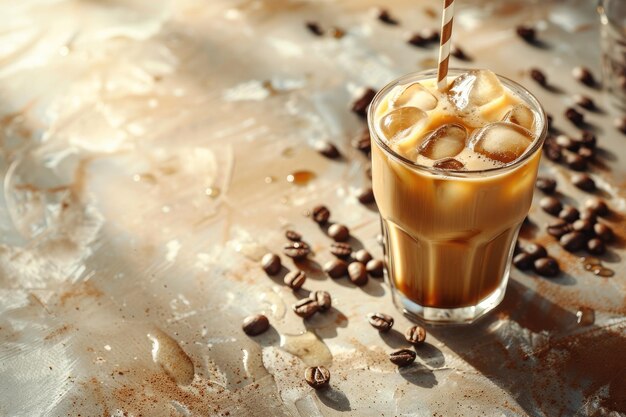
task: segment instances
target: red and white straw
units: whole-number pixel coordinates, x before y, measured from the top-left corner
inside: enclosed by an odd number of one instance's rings
[[[444,0],[444,7],[442,15],[442,26],[441,30],[439,54],[438,67],[438,90],[443,91],[447,86],[448,64],[449,64],[451,41],[454,11],[454,0]]]

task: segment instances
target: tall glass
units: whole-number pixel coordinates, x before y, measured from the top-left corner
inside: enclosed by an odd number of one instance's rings
[[[372,141],[372,166],[373,188],[380,213],[383,232],[388,281],[391,285],[394,302],[408,316],[429,322],[450,323],[471,322],[498,305],[503,298],[509,275],[510,263],[519,229],[530,208],[543,143],[547,132],[545,114],[538,100],[519,84],[502,77],[498,77],[505,88],[529,106],[535,113],[537,139],[519,160],[507,166],[479,171],[443,171],[416,164],[393,151],[386,143],[375,121],[376,109],[394,86],[436,78],[436,71],[425,71],[408,75],[392,82],[380,90],[370,105],[368,120]],[[462,74],[462,70],[450,70],[450,77]]]
[[[599,0],[598,7],[598,11],[600,15],[601,23],[602,54],[603,74],[603,83],[609,92],[613,104],[622,110],[626,110],[626,0]]]

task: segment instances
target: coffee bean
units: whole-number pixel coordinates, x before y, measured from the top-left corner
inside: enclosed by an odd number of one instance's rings
[[[367,118],[367,110],[376,93],[374,89],[368,87],[362,89],[358,91],[357,95],[352,104],[351,110],[358,115],[363,118]]]
[[[371,163],[368,163],[366,170],[365,168],[365,173],[368,179],[371,180],[372,178],[372,168]]]
[[[398,21],[390,15],[388,10],[383,8],[379,8],[378,10],[377,8],[377,19],[386,24],[393,25],[397,25]]]
[[[543,146],[544,153],[546,157],[552,161],[557,162],[561,160],[562,155],[562,151],[560,146],[556,143],[554,139],[546,139]]]
[[[335,223],[330,226],[328,230],[328,234],[331,238],[337,242],[344,242],[349,239],[350,235],[349,230],[346,226],[341,224]]]
[[[580,189],[586,191],[594,191],[596,188],[594,180],[590,176],[586,174],[574,174],[571,178],[573,184]]]
[[[596,82],[594,77],[590,70],[584,67],[579,66],[572,69],[572,75],[575,79],[584,84],[588,86],[594,86]]]
[[[313,208],[312,215],[313,220],[320,225],[323,225],[327,223],[330,217],[330,212],[329,210],[326,206],[320,205]]]
[[[586,209],[583,209],[580,215],[580,220],[587,220],[591,222],[592,223],[596,223],[597,221],[597,217],[596,213],[588,208],[584,208]]]
[[[590,254],[596,255],[600,255],[604,253],[605,253],[606,249],[604,243],[601,239],[597,238],[591,238],[587,243],[587,249]]]
[[[369,130],[366,128],[356,137],[352,141],[352,146],[367,155],[371,150],[371,136]]]
[[[542,86],[546,86],[547,84],[547,78],[543,72],[537,68],[532,68],[530,71],[530,75],[532,79]]]
[[[558,217],[570,223],[572,223],[577,220],[579,219],[579,215],[580,215],[579,211],[574,207],[570,206],[565,206],[559,213]]]
[[[562,204],[558,199],[554,197],[548,196],[541,199],[539,203],[541,208],[546,212],[555,216],[558,215],[562,208]]]
[[[388,332],[392,327],[394,323],[393,317],[383,313],[369,313],[368,316],[368,320],[371,326],[372,326],[381,332]]]
[[[332,278],[336,279],[347,275],[348,269],[348,265],[345,261],[338,259],[334,259],[325,263],[323,268],[324,272]]]
[[[592,211],[598,216],[603,217],[609,214],[610,211],[606,202],[598,198],[588,199],[585,203],[585,207]]]
[[[577,154],[582,157],[585,161],[589,161],[594,159],[595,157],[595,151],[592,149],[586,147],[582,147],[578,150]]]
[[[302,242],[291,242],[283,247],[283,253],[287,256],[295,260],[303,260],[309,255],[310,251],[310,247],[306,243]]]
[[[356,260],[364,264],[367,264],[372,258],[371,254],[366,250],[362,249],[355,252],[354,257]]]
[[[538,177],[536,181],[536,187],[540,190],[546,194],[553,194],[556,189],[557,183],[554,179],[546,177]]]
[[[299,233],[293,230],[288,230],[285,232],[285,236],[288,240],[292,241],[297,242],[301,241],[302,237],[303,236]]]
[[[572,151],[576,151],[580,148],[580,143],[567,136],[567,135],[562,134],[557,136],[556,135],[555,141],[559,146],[568,150]]]
[[[531,268],[535,259],[530,255],[526,253],[520,253],[516,255],[515,255],[513,259],[513,263],[518,269],[522,270],[526,270]]]
[[[366,269],[369,274],[374,277],[382,277],[384,272],[384,266],[382,261],[373,259],[368,262],[367,261]]]
[[[580,232],[575,231],[566,234],[561,237],[559,241],[560,245],[567,250],[571,252],[577,251],[581,249],[585,246],[587,240],[584,234]]]
[[[340,242],[335,242],[331,244],[330,248],[330,252],[334,255],[341,258],[350,256],[352,252],[352,248],[349,244]]]
[[[559,238],[565,234],[573,231],[572,225],[565,221],[559,219],[558,221],[554,222],[547,226],[547,233],[555,237]]]
[[[245,318],[242,323],[242,328],[245,333],[250,336],[255,336],[265,332],[269,329],[269,322],[268,318],[264,315],[260,314],[255,314],[257,315],[252,315]]]
[[[530,256],[534,260],[543,257],[547,256],[547,251],[544,246],[534,243],[530,243],[524,247],[523,246],[522,251]]]
[[[348,274],[351,282],[358,286],[362,286],[366,284],[368,280],[368,276],[366,270],[365,265],[359,262],[351,262],[348,267]]]
[[[323,36],[324,32],[323,31],[317,22],[315,22],[309,21],[311,22],[306,22],[306,28],[313,34],[317,36]]]
[[[452,46],[451,44],[450,54],[454,57],[460,60],[466,61],[470,60],[462,48],[455,44],[453,44]]]
[[[422,35],[418,33],[414,33],[409,36],[406,41],[411,45],[418,47],[424,47],[428,45],[429,45],[429,41],[422,36]]]
[[[594,133],[590,131],[586,130],[582,131],[581,136],[578,141],[580,142],[581,146],[592,149],[595,149],[597,143],[597,139]]]
[[[574,103],[579,106],[583,108],[588,110],[592,110],[596,109],[596,106],[593,100],[589,97],[584,95],[578,94],[577,94],[573,96]]]
[[[336,146],[332,143],[325,140],[321,140],[315,143],[315,149],[322,155],[330,159],[335,159],[339,157],[340,153]]]
[[[565,117],[571,122],[575,125],[578,126],[582,125],[584,122],[584,115],[574,108],[570,107],[569,106],[564,113]]]
[[[567,153],[565,156],[565,162],[567,166],[571,169],[578,171],[584,171],[587,167],[587,163],[586,159],[581,156],[577,154],[571,153]]]
[[[276,275],[281,269],[282,265],[280,257],[275,254],[271,253],[266,253],[263,257],[261,261],[262,269],[269,275]]]
[[[306,319],[312,316],[319,310],[319,306],[316,300],[308,298],[304,298],[295,303],[292,307],[293,311],[299,316]]]
[[[316,366],[314,367],[308,367],[305,369],[304,378],[308,385],[317,390],[328,386],[330,378],[330,372],[326,367],[322,366]]]
[[[330,309],[332,304],[332,300],[330,294],[326,291],[318,290],[310,294],[310,298],[317,302],[319,311],[326,311]]]
[[[533,44],[536,40],[536,31],[533,26],[524,25],[520,25],[516,27],[516,32],[518,36],[527,42]]]
[[[374,193],[371,187],[367,187],[358,191],[357,196],[358,199],[360,203],[365,204],[369,204],[374,202],[375,201],[374,197]]]
[[[292,289],[297,290],[302,287],[306,280],[306,273],[300,270],[295,270],[286,274],[284,278],[284,283]]]
[[[622,133],[626,134],[626,117],[619,117],[621,118],[616,118],[613,123],[615,128],[621,132]]]
[[[418,33],[428,42],[433,43],[438,42],[440,38],[440,34],[438,30],[430,28],[424,28]]]
[[[396,365],[400,367],[404,367],[409,365],[413,363],[416,358],[416,354],[414,351],[407,349],[401,349],[391,353],[389,356],[390,361]]]
[[[601,240],[605,242],[609,242],[613,240],[614,238],[614,234],[612,229],[608,226],[602,223],[598,223],[594,224],[593,229],[595,233]]]
[[[405,339],[410,343],[416,346],[422,345],[426,338],[426,331],[423,326],[416,325],[408,328],[405,332]]]
[[[554,277],[558,275],[560,271],[559,264],[554,258],[550,257],[543,257],[545,258],[540,258],[534,261],[534,267],[536,272],[541,275],[547,277]]]
[[[582,233],[586,235],[590,235],[594,233],[594,226],[592,222],[588,220],[583,220],[579,219],[572,223],[572,229],[574,232],[578,232]]]

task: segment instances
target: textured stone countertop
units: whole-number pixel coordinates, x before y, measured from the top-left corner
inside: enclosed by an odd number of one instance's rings
[[[330,240],[306,214],[315,204],[327,204],[334,220],[350,227],[355,247],[365,247],[380,259],[377,209],[358,203],[356,191],[369,185],[367,157],[350,145],[365,125],[348,107],[358,87],[379,88],[400,74],[432,67],[437,49],[406,44],[408,33],[439,26],[439,1],[155,0],[8,0],[0,3],[0,167],[4,180],[0,203],[0,416],[449,416],[625,416],[626,408],[626,138],[611,125],[615,114],[601,90],[584,87],[570,76],[573,65],[587,65],[600,77],[599,24],[592,1],[457,1],[454,38],[472,61],[453,60],[453,66],[487,67],[530,88],[554,117],[554,126],[572,136],[580,132],[562,116],[574,93],[591,95],[601,110],[584,114],[598,138],[598,158],[589,170],[613,212],[607,220],[618,236],[601,261],[616,274],[604,279],[584,269],[578,254],[567,254],[544,230],[550,217],[534,204],[521,240],[542,242],[561,263],[562,275],[552,280],[513,269],[505,300],[497,310],[471,327],[431,328],[414,365],[399,371],[386,357],[395,348],[408,347],[401,334],[410,324],[392,305],[387,283],[372,277],[364,288],[324,276],[319,267],[330,258]],[[299,266],[310,274],[303,290],[295,294],[259,267],[260,256],[269,251],[280,253],[286,228],[300,231],[315,253]],[[296,299],[321,288],[331,292],[334,309],[304,322],[290,310]],[[571,170],[545,159],[540,171],[557,179],[560,199],[577,207],[589,197],[570,183]],[[315,392],[301,378],[307,364],[325,364],[331,371],[331,389]],[[269,332],[251,339],[240,330],[243,316],[263,311],[273,324]],[[373,310],[395,315],[395,330],[383,336],[369,326],[364,316]],[[523,22],[535,24],[541,43],[532,47],[516,36],[514,26]],[[321,138],[335,143],[344,157],[335,161],[323,158],[312,147]],[[529,67],[542,67],[553,89],[545,90],[528,77]],[[383,2],[400,24],[389,25],[377,20],[372,8]],[[289,174],[310,171],[307,184],[289,183]],[[325,33],[316,37],[304,25],[316,21]],[[292,270],[295,264],[283,255],[283,266]]]

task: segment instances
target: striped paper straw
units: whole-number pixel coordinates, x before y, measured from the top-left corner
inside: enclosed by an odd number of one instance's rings
[[[438,88],[441,92],[446,88],[447,84],[448,67],[450,55],[451,38],[452,32],[454,9],[454,0],[444,0],[444,9],[442,15],[442,25],[440,41],[438,68]]]

